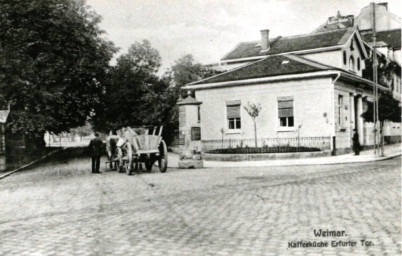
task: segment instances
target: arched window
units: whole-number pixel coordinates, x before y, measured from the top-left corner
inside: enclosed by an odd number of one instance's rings
[[[350,51],[353,51],[354,49],[354,43],[352,38],[350,46]]]
[[[359,72],[361,68],[360,64],[361,66],[360,59],[358,56],[357,61],[357,69]]]
[[[343,61],[344,65],[347,65],[347,58],[346,53],[347,52],[343,51]]]
[[[354,59],[352,55],[349,59],[349,70],[351,71],[355,71],[354,68]]]

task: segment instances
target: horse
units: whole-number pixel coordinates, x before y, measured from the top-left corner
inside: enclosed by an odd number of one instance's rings
[[[115,169],[118,167],[114,165],[113,164],[117,157],[118,159],[118,149],[117,145],[118,141],[120,138],[121,137],[117,135],[110,132],[108,136],[106,138],[106,149],[110,165],[110,169]]]

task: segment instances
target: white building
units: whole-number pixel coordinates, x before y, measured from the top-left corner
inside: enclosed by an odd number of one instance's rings
[[[349,151],[352,145],[353,128],[358,131],[360,143],[365,146],[373,144],[372,124],[365,123],[361,116],[368,101],[373,101],[373,83],[362,76],[365,68],[365,59],[369,58],[370,47],[364,43],[357,27],[349,27],[304,35],[285,37],[269,38],[269,30],[261,30],[261,41],[240,43],[220,61],[226,67],[228,72],[189,84],[184,88],[195,92],[195,99],[188,105],[184,104],[180,106],[183,110],[197,107],[197,111],[192,110],[187,112],[197,113],[197,118],[184,115],[186,119],[179,122],[186,124],[187,130],[181,129],[184,137],[193,127],[199,127],[202,151],[222,146],[229,141],[230,147],[253,146],[254,128],[252,120],[243,107],[249,103],[261,104],[262,110],[256,121],[258,133],[259,146],[292,143],[296,142],[302,146],[315,147],[322,149],[330,149],[334,152]],[[390,89],[379,85],[379,90],[388,90]],[[190,119],[198,121],[189,124]]]

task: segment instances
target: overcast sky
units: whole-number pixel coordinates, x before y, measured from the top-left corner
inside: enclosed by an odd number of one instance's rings
[[[103,17],[100,27],[106,31],[106,37],[121,48],[118,54],[126,53],[129,46],[136,41],[148,39],[159,52],[163,61],[162,69],[166,69],[183,55],[192,53],[196,60],[204,64],[218,62],[221,57],[235,46],[238,42],[258,40],[260,36],[260,29],[270,29],[270,36],[283,36],[309,33],[327,20],[328,17],[336,15],[338,10],[344,15],[354,14],[356,18],[362,8],[370,4],[371,0],[87,0],[87,4]],[[389,0],[389,10],[399,16],[402,9],[402,0]]]

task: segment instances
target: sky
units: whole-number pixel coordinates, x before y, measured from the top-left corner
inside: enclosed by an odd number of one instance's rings
[[[178,59],[186,54],[192,54],[196,61],[206,64],[215,63],[240,42],[247,41],[260,40],[260,29],[270,29],[270,37],[294,35],[310,33],[330,17],[336,15],[338,10],[343,15],[353,15],[357,16],[362,8],[370,4],[371,0],[87,0],[87,4],[97,13],[103,17],[100,27],[106,32],[105,37],[113,42],[121,50],[115,55],[125,54],[130,45],[137,41],[149,40],[152,46],[158,50],[162,58],[161,72],[167,69]],[[399,16],[402,9],[402,0],[388,0],[388,9]]]

